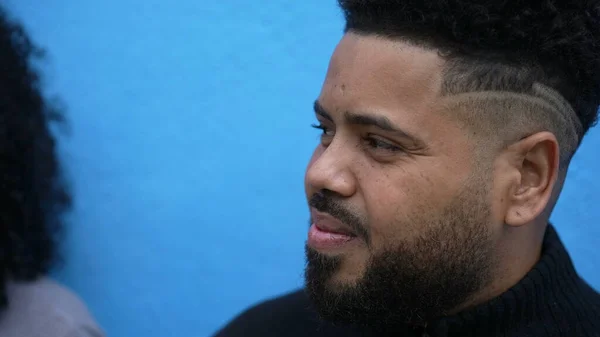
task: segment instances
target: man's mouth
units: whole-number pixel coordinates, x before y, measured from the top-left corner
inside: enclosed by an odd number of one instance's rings
[[[338,251],[350,244],[358,240],[358,236],[348,227],[329,215],[324,213],[313,212],[312,217],[313,221],[308,232],[308,239],[307,244],[312,248],[319,251]]]

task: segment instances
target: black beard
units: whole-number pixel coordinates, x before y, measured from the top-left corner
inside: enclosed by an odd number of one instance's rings
[[[332,282],[332,278],[338,270],[343,258],[324,255],[306,247],[307,266],[305,271],[306,289],[317,311],[323,319],[335,323],[358,325],[383,330],[407,325],[416,326],[423,326],[430,320],[444,316],[466,302],[478,291],[488,284],[494,263],[490,235],[487,228],[487,223],[489,212],[470,202],[450,209],[431,226],[425,226],[426,222],[422,222],[427,230],[410,243],[402,242],[390,250],[374,253],[370,259],[362,277],[355,282],[348,284]]]

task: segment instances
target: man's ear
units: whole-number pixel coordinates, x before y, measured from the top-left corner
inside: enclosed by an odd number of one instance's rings
[[[559,145],[555,136],[549,132],[539,132],[523,139],[512,145],[507,150],[511,168],[516,174],[509,191],[508,200],[505,216],[505,224],[512,226],[521,226],[533,221],[544,211],[550,202],[559,172]]]

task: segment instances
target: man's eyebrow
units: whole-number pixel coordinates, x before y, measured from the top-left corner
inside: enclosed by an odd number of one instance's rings
[[[368,113],[364,113],[346,112],[344,115],[346,123],[353,125],[371,126],[393,134],[398,137],[408,141],[412,146],[419,149],[423,149],[427,148],[425,141],[418,137],[396,126],[386,117]],[[314,104],[315,113],[330,121],[334,121],[331,116],[322,106],[317,100]]]
[[[324,118],[328,120],[333,122],[333,120],[331,116],[326,111],[319,102],[317,99],[314,103],[314,112]]]

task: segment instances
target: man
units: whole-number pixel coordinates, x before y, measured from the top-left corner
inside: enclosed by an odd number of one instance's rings
[[[246,311],[218,333],[217,337],[246,336],[575,336],[600,336],[600,296],[576,272],[549,218],[565,180],[569,162],[589,128],[596,122],[600,95],[600,1],[503,1],[339,0],[346,22],[345,34],[333,54],[322,90],[314,106],[319,129],[324,132],[306,171],[305,188],[312,218],[307,241],[306,289],[266,302]]]
[[[21,25],[11,20],[4,10],[0,8],[0,122],[0,265],[2,275],[0,279],[0,337],[99,337],[104,335],[79,298],[71,292],[45,276],[53,265],[56,255],[58,234],[63,224],[62,215],[69,208],[71,197],[62,179],[56,152],[56,142],[49,129],[50,120],[62,119],[61,113],[47,102],[40,91],[39,75],[30,64],[40,55],[40,51],[32,44]]]

